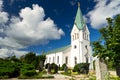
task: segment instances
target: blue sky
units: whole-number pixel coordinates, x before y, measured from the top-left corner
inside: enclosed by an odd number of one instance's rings
[[[105,27],[107,23],[105,19],[105,18],[109,17],[113,17],[120,13],[119,11],[120,9],[120,0],[0,0],[0,51],[0,55],[5,55],[6,57],[9,53],[14,52],[18,57],[26,52],[33,51],[39,54],[42,50],[47,51],[64,46],[69,45],[70,43],[70,33],[74,23],[75,15],[76,17],[77,6],[77,2],[80,2],[80,7],[85,20],[90,32],[90,38],[91,42],[95,41],[99,39],[100,35],[98,31],[100,28]]]

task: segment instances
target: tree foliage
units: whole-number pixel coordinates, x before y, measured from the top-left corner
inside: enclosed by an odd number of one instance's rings
[[[37,55],[33,52],[29,52],[29,53],[23,56],[21,56],[20,60],[25,63],[34,65],[35,68],[41,70],[39,71],[43,70],[44,63],[46,58],[46,56],[42,54],[43,55],[39,55],[35,56]]]
[[[108,57],[111,59],[108,61],[113,62],[113,66],[116,66],[117,69],[117,66],[120,66],[120,15],[117,15],[114,19],[110,18],[107,18],[108,25],[105,27],[99,30],[99,31],[101,34],[100,40],[98,41],[93,42],[94,57],[96,55],[101,58],[105,60],[106,57]]]

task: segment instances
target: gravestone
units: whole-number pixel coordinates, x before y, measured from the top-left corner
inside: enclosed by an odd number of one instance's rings
[[[108,71],[107,66],[104,62],[104,61],[99,59],[98,57],[95,62],[95,66],[96,76],[96,80],[106,80],[106,79],[108,75]]]

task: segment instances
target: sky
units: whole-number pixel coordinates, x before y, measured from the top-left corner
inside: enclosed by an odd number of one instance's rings
[[[96,41],[98,40],[100,36],[99,29],[106,26],[107,24],[106,18],[108,17],[112,17],[112,18],[119,14],[120,14],[120,0],[0,0],[0,57],[6,57],[10,56],[14,54],[18,57],[27,53],[31,51],[36,53],[37,54],[41,54],[44,50],[44,52],[65,46],[70,44],[70,33],[72,29],[74,22],[78,6],[77,5],[78,2],[80,2],[80,6],[82,13],[90,32],[90,40],[91,42]]]

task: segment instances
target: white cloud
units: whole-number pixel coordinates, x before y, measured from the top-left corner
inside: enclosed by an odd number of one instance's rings
[[[19,16],[20,17],[13,16],[10,18],[8,18],[9,14],[8,13],[3,11],[4,9],[2,8],[3,4],[2,0],[0,0],[0,30],[0,34],[3,34],[5,35],[3,36],[0,35],[0,56],[1,56],[5,57],[9,55],[9,49],[14,49],[13,52],[18,56],[23,55],[22,52],[17,50],[18,49],[27,47],[33,45],[37,45],[46,44],[51,40],[53,40],[60,39],[63,34],[64,36],[64,33],[62,29],[58,29],[57,26],[52,19],[49,18],[45,19],[45,16],[44,9],[36,4],[37,5],[33,5],[32,8],[26,7],[20,11]],[[9,24],[8,22],[9,20]]]
[[[18,58],[23,55],[27,54],[29,52],[23,51],[11,50],[6,48],[2,48],[1,50],[0,48],[0,58],[6,58],[11,56],[15,56],[14,55]]]
[[[25,8],[21,10],[20,14],[19,12],[20,17],[16,17],[14,16],[10,19],[11,23],[10,22],[9,26],[5,32],[6,35],[8,35],[4,38],[0,38],[0,42],[3,42],[1,43],[0,44],[3,47],[20,48],[23,48],[28,46],[33,45],[45,44],[49,42],[49,40],[60,39],[63,34],[64,36],[64,31],[63,33],[62,29],[58,29],[56,25],[52,19],[48,18],[45,21],[44,18],[45,16],[43,8],[37,5],[33,5],[32,7],[33,7],[32,9],[28,7]]]
[[[93,10],[88,13],[87,16],[88,18],[89,16],[89,20],[92,27],[98,29],[102,27],[105,27],[106,23],[107,23],[106,18],[110,17],[114,17],[115,15],[120,14],[120,0],[95,0],[97,3]]]
[[[1,0],[0,1],[0,12],[2,9],[3,5],[3,1]]]
[[[3,24],[7,22],[8,20],[8,16],[7,12],[2,11],[3,7],[3,2],[4,1],[0,0],[0,24]]]
[[[0,24],[3,24],[7,22],[8,20],[8,14],[5,12],[0,12]]]

